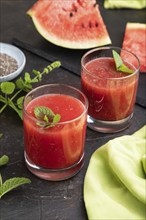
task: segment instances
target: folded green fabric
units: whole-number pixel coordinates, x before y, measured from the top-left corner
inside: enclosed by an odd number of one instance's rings
[[[122,8],[128,8],[137,9],[141,9],[146,7],[146,0],[105,0],[104,3],[104,7],[107,9]]]
[[[84,201],[89,220],[146,220],[146,126],[145,126],[132,135],[127,135],[113,139],[95,151],[92,156],[85,176],[84,185]]]

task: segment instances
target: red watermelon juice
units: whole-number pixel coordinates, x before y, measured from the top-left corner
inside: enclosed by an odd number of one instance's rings
[[[120,122],[131,115],[132,115],[135,101],[138,82],[138,74],[135,74],[136,68],[128,62],[124,63],[128,68],[132,69],[134,73],[132,74],[127,73],[116,70],[115,62],[112,57],[100,57],[91,60],[85,64],[84,68],[82,68],[82,90],[88,99],[89,105],[88,113],[91,118],[101,122],[103,124],[105,121],[108,126],[107,130],[103,128],[103,132],[110,131],[109,124],[113,125],[115,123],[120,124]],[[99,130],[100,132],[100,127]],[[102,132],[102,127],[101,130]]]
[[[53,178],[53,180],[67,178],[68,173],[63,174],[62,170],[73,166],[78,163],[83,159],[84,151],[84,146],[86,130],[86,122],[87,110],[85,105],[78,99],[69,95],[63,94],[45,94],[37,97],[28,103],[25,108],[24,115],[24,133],[25,155],[28,167],[31,163],[32,167],[35,166],[40,168],[38,169],[53,170],[61,170],[63,176],[55,174],[55,176],[51,176],[53,173],[53,171],[49,177],[46,173],[41,175],[42,178],[49,179]],[[59,122],[53,126],[47,128],[38,126],[37,120],[34,114],[34,108],[37,106],[44,106],[49,108],[56,114],[60,114],[61,118]],[[72,176],[72,172],[68,174]],[[33,170],[29,167],[31,171]],[[38,171],[37,174],[39,176]]]

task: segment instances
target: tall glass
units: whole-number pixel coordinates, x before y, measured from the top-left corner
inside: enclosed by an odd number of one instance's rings
[[[128,51],[115,47],[104,47],[91,50],[84,55],[81,60],[81,67],[82,65],[81,74],[82,90],[88,99],[89,103],[88,115],[87,119],[88,125],[91,129],[101,132],[106,133],[112,133],[120,131],[126,128],[130,125],[131,119],[133,115],[133,111],[135,102],[137,89],[140,63],[138,59],[135,55]],[[127,67],[133,71],[133,73],[125,73],[116,70],[116,66],[113,57],[113,50],[117,52],[121,57],[124,63]]]
[[[67,85],[59,84],[48,84],[34,89],[25,96],[24,103],[23,113],[24,133],[24,149],[25,161],[28,168],[32,173],[41,178],[54,181],[66,179],[74,175],[82,168],[84,161],[84,147],[86,132],[87,111],[88,107],[88,103],[87,99],[83,93],[75,88]],[[50,124],[49,128],[47,122],[38,119],[34,113],[35,106],[43,107],[49,107],[55,114],[59,114],[61,117],[60,121],[55,124]]]

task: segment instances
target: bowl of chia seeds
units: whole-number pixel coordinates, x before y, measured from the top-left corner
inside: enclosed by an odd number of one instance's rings
[[[0,82],[9,81],[10,81],[16,77],[23,71],[26,61],[25,55],[24,54],[21,50],[14,46],[10,44],[2,43],[0,41]]]

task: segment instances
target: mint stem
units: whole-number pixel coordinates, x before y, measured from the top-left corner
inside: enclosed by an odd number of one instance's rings
[[[8,100],[9,99],[5,99],[7,100],[7,103],[0,109],[0,113],[2,113],[7,106],[9,105]],[[23,90],[21,89],[19,90],[18,90],[10,100],[10,101],[14,101],[12,100]]]

